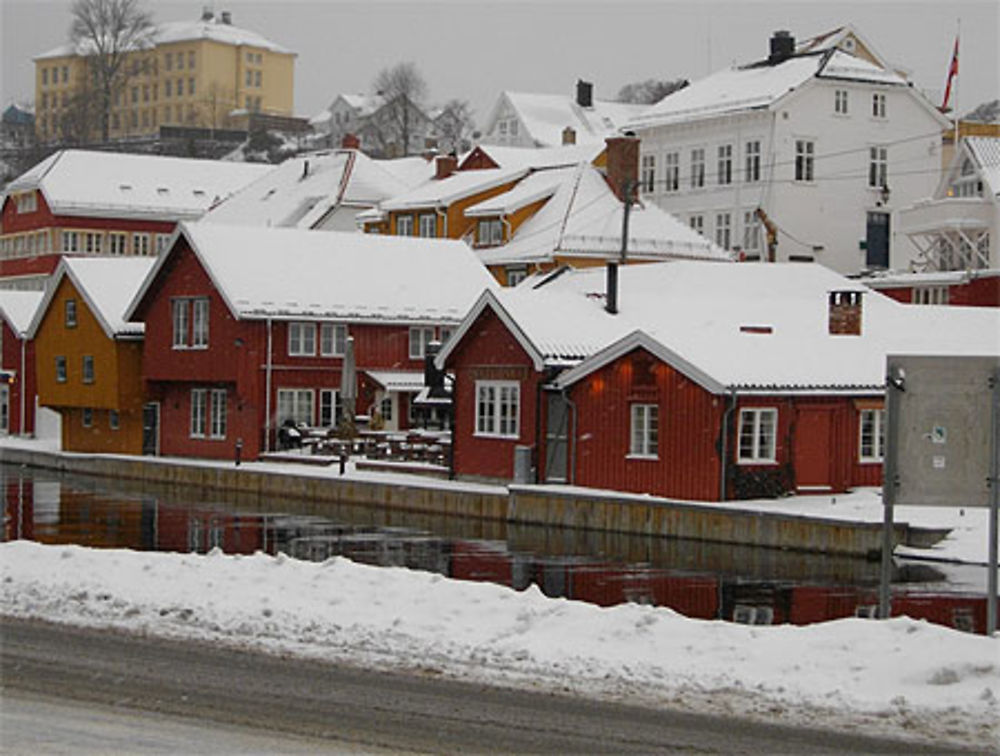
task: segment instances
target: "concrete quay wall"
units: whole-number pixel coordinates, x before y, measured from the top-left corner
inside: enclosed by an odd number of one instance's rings
[[[156,484],[231,491],[268,498],[277,497],[373,505],[406,510],[515,523],[678,538],[770,548],[871,557],[881,552],[881,525],[741,509],[733,503],[708,506],[626,494],[590,493],[582,489],[560,490],[544,486],[511,486],[504,492],[487,492],[444,485],[430,479],[408,484],[319,475],[265,471],[245,467],[208,465],[145,457],[134,458],[75,454],[0,447],[0,461],[87,475],[143,481]],[[894,544],[907,541],[908,525],[895,523]]]

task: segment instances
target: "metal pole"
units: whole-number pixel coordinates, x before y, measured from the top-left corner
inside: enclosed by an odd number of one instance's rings
[[[998,574],[998,506],[1000,506],[1000,369],[995,369],[991,378],[992,395],[990,461],[990,478],[989,482],[990,502],[988,547],[987,616],[987,635],[993,635],[997,630]]]
[[[898,368],[890,365],[887,372],[886,387],[886,446],[883,469],[883,526],[878,615],[879,619],[888,619],[891,613],[891,593],[890,588],[892,568],[893,532],[893,510],[898,484],[898,453],[900,393],[903,389],[903,377]]]

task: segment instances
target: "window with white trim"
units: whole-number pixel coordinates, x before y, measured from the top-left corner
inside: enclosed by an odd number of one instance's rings
[[[223,439],[226,437],[227,423],[227,393],[226,389],[212,389],[210,393],[211,402],[210,405],[210,421],[209,434],[211,438],[218,439]]]
[[[506,276],[507,286],[511,287],[516,286],[522,281],[527,278],[527,270],[525,266],[517,266],[515,267],[508,267],[506,270]]]
[[[755,183],[760,181],[761,175],[761,142],[758,140],[752,140],[745,143],[745,162],[744,179],[745,183]]]
[[[396,217],[396,235],[405,236],[413,236],[413,217],[410,215],[400,215]]]
[[[346,324],[322,323],[320,329],[320,352],[321,356],[343,356],[346,351],[347,328]]]
[[[740,463],[771,463],[776,462],[777,409],[771,408],[748,408],[740,410],[738,459]]]
[[[307,425],[313,425],[314,410],[314,391],[310,389],[283,389],[279,388],[277,392],[277,423],[279,427],[289,420]]]
[[[62,251],[64,252],[75,253],[80,251],[79,242],[79,233],[75,231],[63,231],[61,235],[62,239]]]
[[[815,141],[802,139],[796,140],[795,177],[795,181],[814,181],[814,167],[815,145]]]
[[[67,364],[65,356],[55,356],[55,376],[56,382],[63,383],[67,382]]]
[[[754,252],[760,250],[761,245],[760,222],[754,210],[748,210],[743,212],[743,233],[742,244],[744,250]]]
[[[882,119],[886,118],[886,95],[882,93],[873,93],[872,100],[872,117]]]
[[[519,438],[520,386],[516,381],[476,381],[476,428],[475,435],[503,438]]]
[[[88,254],[100,254],[102,250],[102,242],[103,234],[96,232],[84,232],[84,251]]]
[[[658,457],[658,404],[631,404],[630,409],[630,456],[654,458]]]
[[[716,244],[726,250],[730,249],[732,238],[731,217],[730,213],[717,213],[715,221],[715,238]]]
[[[870,148],[869,172],[868,185],[872,188],[881,188],[887,186],[887,174],[888,170],[887,151],[887,147],[883,146],[874,146]]]
[[[190,391],[190,416],[189,435],[194,438],[204,438],[206,434],[207,406],[208,390],[201,388],[197,388]]]
[[[410,359],[423,359],[426,353],[426,346],[435,339],[434,327],[411,327],[409,330],[409,355]]]
[[[641,162],[641,176],[640,185],[644,193],[652,193],[655,189],[655,155],[647,155],[642,155]]]
[[[841,115],[846,115],[848,112],[848,90],[837,89],[834,94],[835,94],[834,112]]]
[[[77,304],[75,299],[66,299],[64,303],[64,324],[66,328],[74,328],[78,325],[77,314]]]
[[[861,462],[882,462],[884,458],[885,439],[884,435],[885,429],[885,409],[868,409],[860,411],[859,440],[859,458]]]
[[[18,214],[35,212],[37,209],[37,194],[33,191],[16,195],[15,204],[16,202],[16,211]]]
[[[680,156],[678,152],[669,152],[664,157],[665,174],[664,179],[665,191],[669,193],[679,191],[680,182],[679,173],[679,162]]]
[[[311,322],[289,322],[288,327],[288,356],[316,356],[316,324]]]
[[[432,213],[419,214],[419,236],[423,238],[433,238],[437,237],[437,216]]]
[[[478,246],[496,246],[503,243],[503,229],[501,220],[497,218],[490,218],[488,219],[480,219],[477,223],[477,237],[476,242]]]
[[[691,151],[691,188],[700,188],[705,186],[705,152],[704,148],[696,148]]]
[[[196,298],[191,301],[192,307],[192,331],[191,344],[192,348],[207,348],[209,341],[209,302],[208,298]]]
[[[167,234],[156,234],[156,250],[157,256],[165,252],[169,241],[171,236]]]
[[[92,384],[94,381],[95,368],[94,370],[94,357],[91,355],[82,355],[82,381],[86,384]]]
[[[125,233],[110,232],[108,236],[109,248],[109,253],[113,255],[124,255],[126,252],[126,245],[127,237]]]
[[[320,389],[319,394],[319,426],[324,427],[332,427],[336,425],[340,414],[339,397],[339,391],[335,389]]]
[[[689,217],[689,224],[691,228],[700,234],[704,234],[704,216],[700,214],[696,214]]]
[[[733,150],[731,144],[720,145],[717,149],[717,183],[720,185],[727,185],[732,183],[732,154]]]
[[[134,233],[132,238],[133,250],[133,255],[148,256],[150,253],[150,233]]]
[[[209,341],[209,299],[205,297],[181,297],[171,299],[172,317],[172,348],[176,349],[197,348],[207,348]]]
[[[83,428],[93,428],[93,409],[88,407],[89,408],[83,408],[81,417],[82,423]]]

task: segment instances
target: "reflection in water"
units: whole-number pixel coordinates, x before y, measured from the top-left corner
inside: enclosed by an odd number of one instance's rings
[[[4,540],[24,538],[45,543],[202,553],[218,548],[227,553],[281,553],[316,562],[340,555],[362,563],[426,570],[461,579],[497,582],[520,590],[534,583],[548,596],[573,598],[605,606],[628,602],[667,606],[692,617],[729,619],[754,624],[789,623],[802,624],[840,617],[871,614],[877,601],[878,563],[864,559],[633,535],[530,526],[386,509],[367,505],[263,500],[256,496],[169,488],[132,481],[115,481],[0,465],[4,507]],[[949,591],[944,575],[929,565],[906,564],[895,569],[893,611],[984,633],[986,597]]]

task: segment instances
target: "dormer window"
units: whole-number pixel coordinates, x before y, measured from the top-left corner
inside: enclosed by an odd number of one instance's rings
[[[503,243],[503,227],[500,218],[480,219],[477,225],[477,246],[497,246]]]
[[[16,208],[18,214],[35,212],[37,209],[37,197],[35,192],[28,192],[16,195]]]

